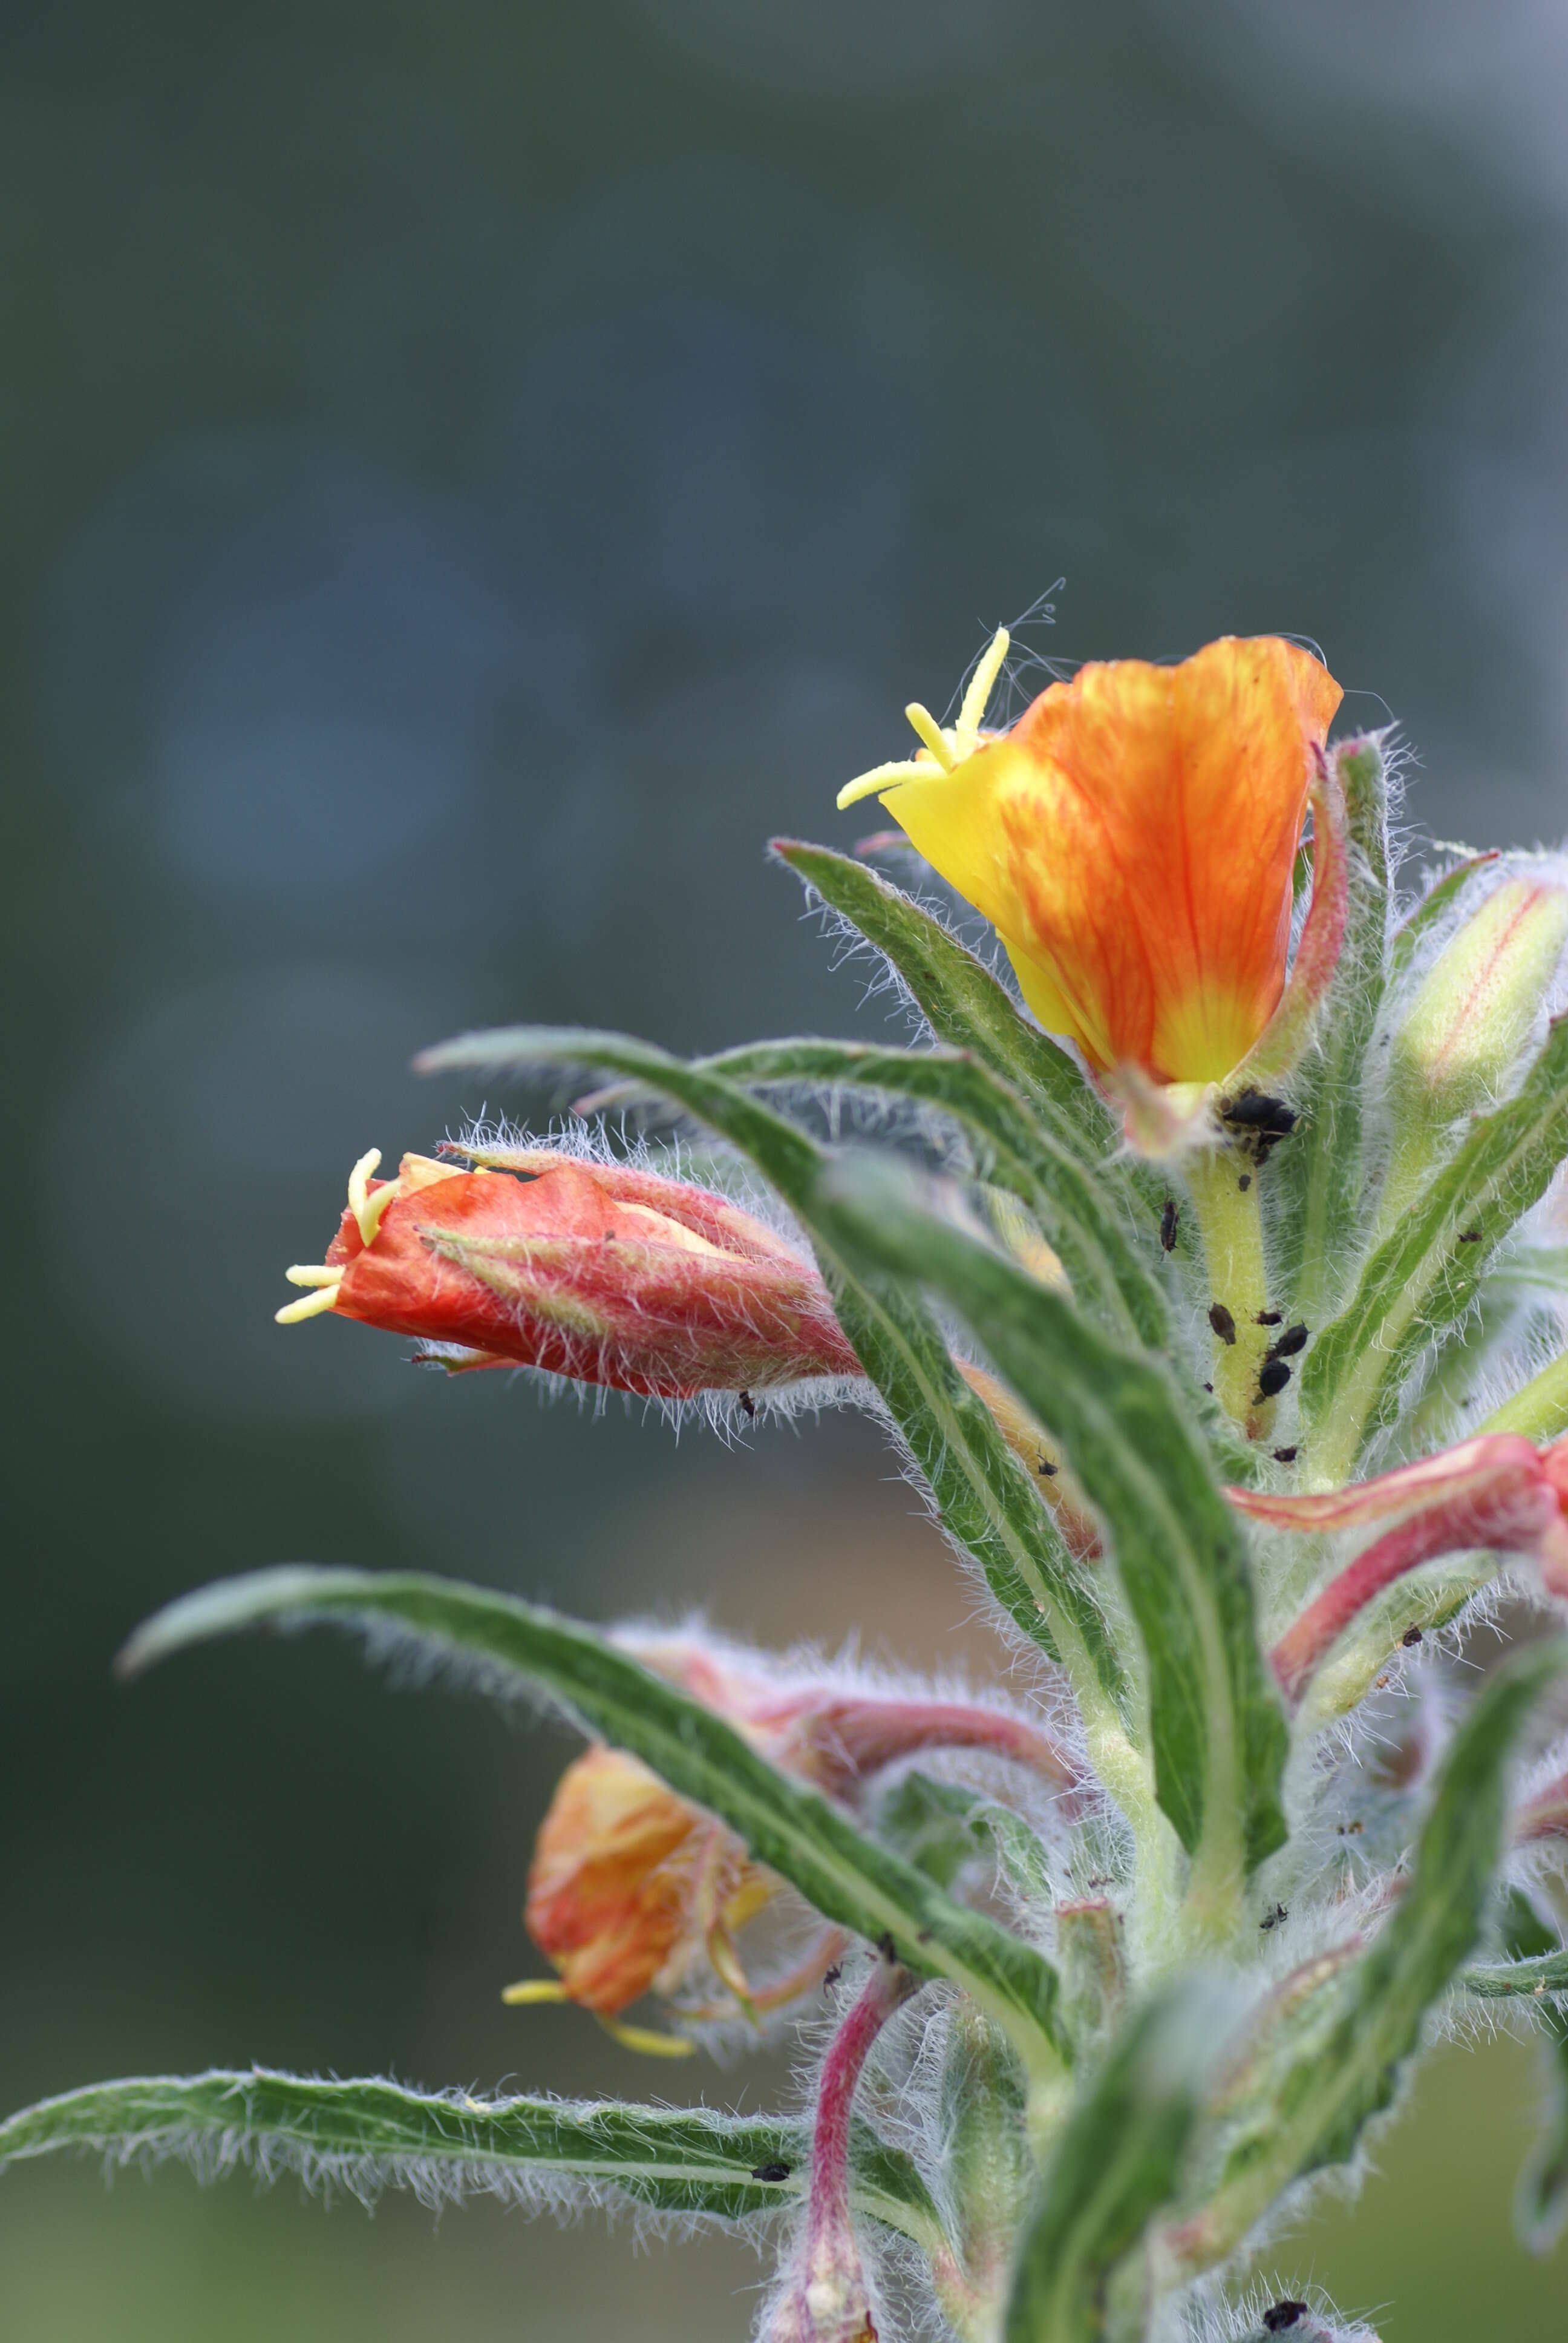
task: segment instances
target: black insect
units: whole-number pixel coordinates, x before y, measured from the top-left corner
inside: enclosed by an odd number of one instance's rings
[[[1421,1645],[1423,1641],[1422,1629],[1418,1625],[1412,1625],[1405,1631],[1401,1639],[1402,1645],[1407,1648],[1413,1648]]]
[[[1258,1312],[1255,1322],[1259,1326],[1271,1327],[1279,1325],[1282,1320],[1282,1312],[1266,1310]]]
[[[1267,1932],[1271,1931],[1285,1923],[1289,1917],[1288,1908],[1276,1902],[1271,1913],[1265,1916],[1260,1924],[1262,1931]]]
[[[1295,2326],[1302,2318],[1307,2314],[1309,2306],[1303,2302],[1287,2299],[1274,2302],[1263,2314],[1262,2324],[1266,2331],[1271,2335],[1284,2332]]]
[[[1250,1189],[1251,1182],[1251,1174],[1241,1174],[1238,1180],[1238,1191],[1244,1193]]]
[[[1289,1464],[1296,1461],[1299,1452],[1297,1445],[1278,1447],[1271,1452],[1273,1460],[1283,1464]]]
[[[841,1964],[835,1963],[827,1970],[822,1982],[825,1989],[834,1986],[839,1980],[842,1974]]]
[[[748,1391],[742,1390],[739,1394],[738,1405],[748,1421],[755,1420],[757,1411],[755,1402]]]
[[[1223,1303],[1216,1302],[1211,1305],[1208,1314],[1210,1324],[1216,1337],[1229,1345],[1234,1345],[1236,1339],[1236,1328],[1232,1314]]]
[[[1297,1111],[1282,1100],[1251,1088],[1220,1101],[1218,1111],[1221,1121],[1237,1142],[1246,1150],[1255,1165],[1261,1167],[1279,1142],[1291,1134],[1298,1122]]]
[[[1208,1393],[1212,1394],[1214,1387],[1211,1383],[1205,1382],[1202,1386],[1203,1390]]]
[[[1046,1477],[1055,1477],[1060,1468],[1056,1464],[1042,1458],[1039,1463],[1037,1469],[1040,1475]]]
[[[752,2169],[750,2177],[755,2180],[765,2182],[780,2182],[790,2177],[791,2166],[780,2161],[774,2161],[762,2164]]]
[[[1175,1249],[1179,1222],[1179,1208],[1173,1197],[1167,1197],[1164,1202],[1160,1222],[1160,1241],[1164,1252],[1171,1253]]]
[[[1273,1342],[1267,1355],[1273,1358],[1287,1358],[1294,1356],[1303,1350],[1309,1338],[1309,1330],[1304,1322],[1299,1322],[1288,1328]]]
[[[1290,1366],[1282,1360],[1271,1358],[1265,1361],[1259,1374],[1258,1393],[1260,1400],[1268,1400],[1277,1396],[1290,1382],[1292,1373]]]
[[[878,1940],[877,1948],[882,1958],[890,1964],[895,1964],[899,1957],[893,1935],[890,1931],[884,1933]]]
[[[1473,1229],[1461,1233],[1457,1242],[1463,1243],[1473,1243],[1481,1242],[1483,1237],[1483,1232],[1478,1229]]]

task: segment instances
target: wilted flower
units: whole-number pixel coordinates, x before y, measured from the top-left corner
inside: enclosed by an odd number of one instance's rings
[[[1319,1494],[1292,1496],[1235,1487],[1226,1492],[1237,1510],[1278,1527],[1315,1534],[1378,1527],[1383,1532],[1306,1607],[1270,1655],[1276,1677],[1288,1697],[1297,1699],[1332,1645],[1372,1600],[1412,1569],[1452,1552],[1484,1551],[1526,1554],[1538,1562],[1546,1592],[1568,1599],[1568,1439],[1540,1450],[1521,1436],[1493,1433],[1360,1483]]]
[[[876,793],[933,868],[992,922],[1006,947],[1026,1001],[1046,1030],[1075,1041],[1096,1071],[1129,1065],[1162,1082],[1217,1082],[1237,1067],[1261,1036],[1283,990],[1292,916],[1293,867],[1315,766],[1342,690],[1315,658],[1278,638],[1221,639],[1174,668],[1131,660],[1086,664],[1070,683],[1052,683],[1007,732],[982,732],[983,711],[1009,646],[1003,632],[982,661],[954,726],[944,730],[918,705],[908,712],[925,746],[914,759],[877,768],[840,792],[840,807]]]
[[[541,1148],[518,1156],[524,1178],[487,1169],[462,1170],[407,1155],[394,1182],[374,1181],[378,1151],[362,1158],[349,1179],[348,1205],[323,1266],[290,1269],[289,1279],[313,1291],[276,1314],[285,1324],[327,1311],[450,1349],[445,1363],[457,1368],[524,1364],[639,1395],[678,1401],[709,1390],[768,1392],[806,1380],[859,1373],[816,1269],[759,1222],[720,1196],[687,1182]]]

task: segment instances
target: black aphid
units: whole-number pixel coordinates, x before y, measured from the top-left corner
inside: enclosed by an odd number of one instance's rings
[[[791,2166],[779,2161],[763,2163],[751,2170],[751,2177],[754,2180],[767,2182],[781,2182],[790,2176]]]
[[[1271,1452],[1273,1460],[1282,1464],[1288,1464],[1295,1462],[1299,1453],[1297,1445],[1278,1447]]]
[[[1269,1356],[1276,1358],[1292,1357],[1303,1350],[1309,1338],[1309,1330],[1304,1322],[1299,1322],[1288,1328],[1271,1346]]]
[[[1263,2314],[1262,2324],[1266,2331],[1271,2335],[1285,2332],[1295,2325],[1308,2311],[1308,2304],[1294,2300],[1280,2300],[1271,2305]]]
[[[1208,1314],[1210,1324],[1216,1337],[1229,1345],[1234,1345],[1236,1339],[1236,1328],[1232,1314],[1223,1303],[1216,1302],[1211,1305]]]
[[[1179,1221],[1179,1209],[1174,1198],[1167,1197],[1164,1202],[1160,1222],[1160,1242],[1165,1253],[1172,1252],[1176,1244]]]
[[[1260,1399],[1266,1400],[1276,1397],[1291,1381],[1292,1370],[1284,1361],[1275,1358],[1266,1360],[1260,1372],[1258,1389]]]

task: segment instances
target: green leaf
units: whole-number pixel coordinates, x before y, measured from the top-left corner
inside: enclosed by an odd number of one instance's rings
[[[990,1157],[990,1176],[1030,1209],[1062,1262],[1080,1306],[1104,1319],[1113,1332],[1159,1352],[1173,1346],[1170,1314],[1161,1284],[1132,1238],[1116,1183],[1086,1172],[1081,1158],[1040,1130],[1008,1086],[968,1051],[888,1050],[849,1042],[806,1039],[753,1045],[698,1061],[700,1070],[736,1082],[753,1085],[809,1081],[895,1094],[939,1110],[980,1138]]]
[[[782,839],[772,840],[772,850],[829,907],[854,928],[894,966],[939,1041],[971,1052],[1002,1081],[1020,1091],[1059,1142],[1097,1161],[1115,1144],[1116,1134],[1100,1101],[1068,1052],[1026,1021],[1000,980],[937,920],[863,863],[819,846]]]
[[[1107,2331],[1107,2293],[1119,2265],[1134,2251],[1154,2215],[1175,2196],[1215,2046],[1217,2006],[1212,1988],[1189,1980],[1144,2006],[1114,2040],[1090,2089],[1071,2116],[1043,2176],[1035,2210],[1023,2237],[1004,2329],[1005,2343],[1093,2343]]]
[[[1470,1993],[1484,1998],[1543,1997],[1559,1993],[1568,1993],[1568,1948],[1559,1948],[1538,1956],[1499,1963],[1479,1963],[1463,1971],[1462,1982]]]
[[[1366,1263],[1351,1302],[1319,1335],[1302,1370],[1302,1406],[1311,1438],[1312,1468],[1328,1482],[1349,1480],[1370,1439],[1395,1418],[1404,1385],[1423,1353],[1467,1312],[1494,1251],[1543,1192],[1568,1149],[1568,1017],[1553,1022],[1545,1045],[1515,1097],[1489,1115],[1474,1119],[1461,1147]]]
[[[525,2097],[482,2099],[460,2092],[422,2093],[383,2079],[327,2080],[254,2068],[181,2077],[141,2077],[88,2087],[41,2102],[0,2122],[0,2167],[65,2148],[103,2155],[120,2162],[180,2157],[207,2180],[246,2163],[269,2178],[284,2168],[367,2198],[383,2186],[411,2188],[428,2203],[479,2192],[565,2206],[624,2197],[662,2211],[736,2219],[787,2207],[802,2196],[809,2146],[803,2126],[710,2111]],[[855,2192],[860,2211],[926,2244],[940,2237],[936,2211],[910,2159],[858,2126],[854,2151]],[[788,2166],[785,2181],[758,2180],[759,2167]]]
[[[1545,2038],[1545,2098],[1538,2137],[1521,2173],[1514,2197],[1514,2226],[1527,2249],[1542,2255],[1553,2247],[1568,2217],[1568,2008],[1562,2001],[1543,1998],[1537,2015]],[[1568,1986],[1568,1956],[1557,1935],[1522,1891],[1513,1888],[1506,1898],[1502,1934],[1504,1949],[1517,1961],[1557,1957]]]
[[[1194,1893],[1231,1902],[1243,1874],[1282,1844],[1286,1833],[1279,1791],[1288,1748],[1288,1727],[1258,1646],[1251,1584],[1241,1531],[1160,1366],[1119,1349],[1079,1319],[1064,1301],[980,1241],[917,1205],[910,1181],[869,1155],[837,1165],[822,1185],[823,1211],[845,1246],[931,1286],[967,1319],[1001,1374],[1060,1444],[1069,1466],[1110,1531],[1118,1569],[1144,1644],[1157,1797],[1194,1861]]]
[[[1470,854],[1435,881],[1399,929],[1392,940],[1390,956],[1390,984],[1402,977],[1412,964],[1422,945],[1452,910],[1468,881],[1478,870],[1499,860],[1497,849]]]
[[[773,1185],[811,1233],[843,1330],[931,1488],[945,1527],[979,1561],[992,1592],[1026,1634],[1067,1665],[1091,1730],[1097,1696],[1111,1733],[1119,1730],[1127,1682],[1094,1595],[1059,1540],[1048,1511],[984,1405],[958,1375],[940,1331],[919,1297],[887,1281],[856,1276],[836,1254],[817,1212],[817,1187],[827,1156],[811,1138],[738,1086],[628,1037],[565,1029],[520,1028],[466,1036],[423,1053],[416,1064],[425,1073],[471,1068],[499,1071],[588,1066],[628,1076],[672,1100],[744,1153]]]
[[[1480,1936],[1503,1845],[1508,1766],[1535,1698],[1563,1666],[1568,1644],[1554,1639],[1523,1651],[1497,1670],[1482,1691],[1449,1752],[1417,1848],[1412,1878],[1369,1951],[1346,1966],[1330,1965],[1321,1989],[1292,2009],[1289,2056],[1280,2064],[1266,2102],[1225,2137],[1217,2184],[1167,2240],[1175,2259],[1195,2272],[1231,2255],[1286,2188],[1312,2171],[1350,2160],[1368,2121],[1392,2103],[1402,2066],[1419,2045],[1427,2015]]]
[[[1038,1901],[1049,1902],[1055,1895],[1045,1852],[1035,1834],[1016,1812],[960,1785],[933,1780],[916,1770],[904,1775],[877,1807],[877,1835],[945,1890],[979,1855],[990,1854],[1017,1894]]]
[[[1318,1019],[1318,1041],[1290,1087],[1300,1124],[1276,1159],[1271,1181],[1293,1271],[1291,1314],[1316,1322],[1335,1280],[1354,1265],[1365,1200],[1362,1122],[1364,1068],[1383,989],[1390,905],[1386,773],[1380,745],[1371,739],[1347,743],[1336,751],[1337,772],[1345,795],[1350,845],[1348,918],[1340,960]]]
[[[945,1976],[962,1985],[1009,2033],[1031,2072],[1053,2066],[1064,2050],[1054,1973],[1041,1956],[989,1920],[952,1903],[912,1867],[861,1833],[825,1796],[777,1770],[722,1718],[671,1686],[586,1626],[492,1590],[418,1575],[287,1567],[236,1577],[179,1599],[139,1629],[121,1656],[121,1672],[133,1674],[181,1648],[262,1624],[337,1619],[369,1633],[373,1643],[405,1642],[428,1654],[467,1662],[485,1686],[535,1684],[551,1694],[593,1733],[643,1759],[671,1788],[728,1822],[760,1862],[788,1879],[825,1916],[873,1941],[891,1934],[900,1960],[918,1974]]]

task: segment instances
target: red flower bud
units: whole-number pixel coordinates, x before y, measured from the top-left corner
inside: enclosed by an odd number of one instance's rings
[[[349,1180],[349,1203],[322,1268],[290,1270],[290,1280],[317,1289],[278,1314],[284,1323],[328,1311],[444,1347],[454,1368],[522,1364],[644,1396],[680,1401],[711,1390],[770,1392],[805,1380],[859,1373],[816,1269],[770,1231],[720,1196],[671,1179],[548,1150],[526,1150],[518,1159],[525,1179],[490,1170],[458,1171],[411,1155],[390,1183],[370,1180],[379,1155],[365,1157]]]

